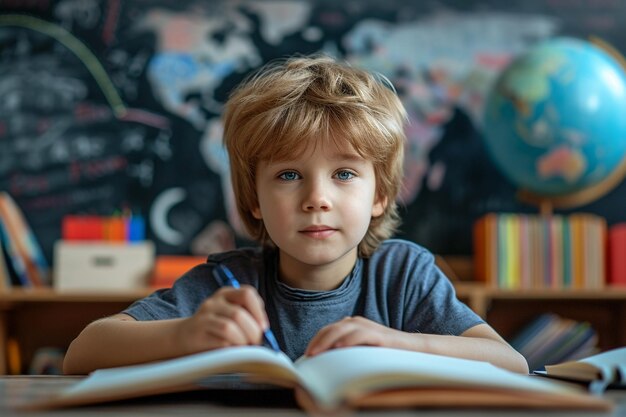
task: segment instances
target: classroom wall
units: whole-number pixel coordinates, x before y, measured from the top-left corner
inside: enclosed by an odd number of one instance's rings
[[[626,52],[626,1],[609,0],[430,1],[168,1],[74,0],[56,1],[0,1],[0,190],[8,190],[21,206],[50,259],[53,244],[60,236],[60,221],[65,214],[89,213],[106,215],[130,211],[147,219],[148,237],[156,243],[158,254],[217,251],[248,242],[239,230],[229,190],[228,164],[221,146],[220,112],[229,91],[247,74],[269,60],[298,53],[325,51],[386,75],[394,82],[410,114],[406,175],[402,200],[404,224],[399,236],[414,240],[441,254],[470,254],[472,221],[488,211],[536,211],[516,201],[515,188],[493,167],[480,138],[488,127],[480,123],[484,100],[492,81],[510,59],[539,40],[562,35],[579,37],[598,36]],[[626,182],[622,182],[615,190],[591,204],[577,209],[604,215],[610,224],[625,220]]]

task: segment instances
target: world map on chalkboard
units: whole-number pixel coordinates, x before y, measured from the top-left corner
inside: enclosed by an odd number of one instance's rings
[[[618,18],[624,15],[624,5],[617,3],[538,1],[502,2],[494,1],[467,2],[371,1],[171,1],[64,0],[0,3],[0,189],[11,193],[26,215],[49,258],[64,215],[86,213],[107,215],[130,211],[146,219],[148,237],[155,242],[158,253],[205,253],[249,243],[236,218],[228,173],[228,162],[221,144],[221,110],[230,90],[251,72],[270,60],[296,54],[323,52],[346,59],[350,63],[383,73],[393,82],[410,115],[405,178],[401,200],[403,225],[399,235],[424,245],[440,254],[471,254],[471,223],[487,211],[534,211],[515,198],[516,186],[506,179],[489,159],[483,138],[489,128],[481,119],[492,82],[513,58],[540,41],[565,34],[582,38],[594,33],[621,50],[626,49],[626,36]],[[620,184],[615,190],[583,209],[605,216],[610,223],[624,219],[615,202],[624,200],[626,185]]]

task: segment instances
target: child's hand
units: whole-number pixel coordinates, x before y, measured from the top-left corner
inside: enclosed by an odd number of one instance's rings
[[[181,321],[179,328],[179,341],[184,354],[194,353],[207,350],[232,346],[261,344],[263,331],[268,327],[269,323],[264,307],[264,302],[256,290],[252,286],[242,285],[240,289],[229,287],[220,288],[217,292],[203,302],[194,315]]]
[[[392,329],[365,318],[361,317],[347,317],[337,322],[323,327],[313,338],[308,345],[305,355],[312,356],[334,348],[362,345],[377,346],[393,346],[398,344],[404,333],[398,330]]]

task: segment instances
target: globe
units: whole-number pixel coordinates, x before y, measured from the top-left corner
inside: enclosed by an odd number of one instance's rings
[[[626,74],[619,55],[593,43],[573,38],[555,38],[540,43],[513,60],[497,78],[487,97],[484,116],[484,138],[491,157],[502,173],[528,196],[536,196],[536,201],[549,200],[555,202],[554,206],[570,206],[583,204],[599,197],[618,184],[626,173]]]

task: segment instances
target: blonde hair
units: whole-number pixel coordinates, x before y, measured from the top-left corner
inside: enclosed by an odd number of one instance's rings
[[[224,140],[230,160],[231,179],[239,215],[252,237],[264,244],[273,245],[262,221],[252,216],[252,210],[259,205],[256,190],[256,170],[259,162],[286,159],[306,150],[308,145],[330,140],[337,142],[347,141],[361,157],[372,161],[376,178],[376,196],[387,203],[383,214],[372,219],[365,237],[359,245],[359,256],[368,257],[382,241],[392,236],[400,223],[396,199],[402,183],[405,136],[404,125],[407,119],[405,110],[390,82],[382,76],[375,76],[363,70],[336,61],[329,56],[294,57],[268,64],[234,90],[225,106],[224,119]]]

